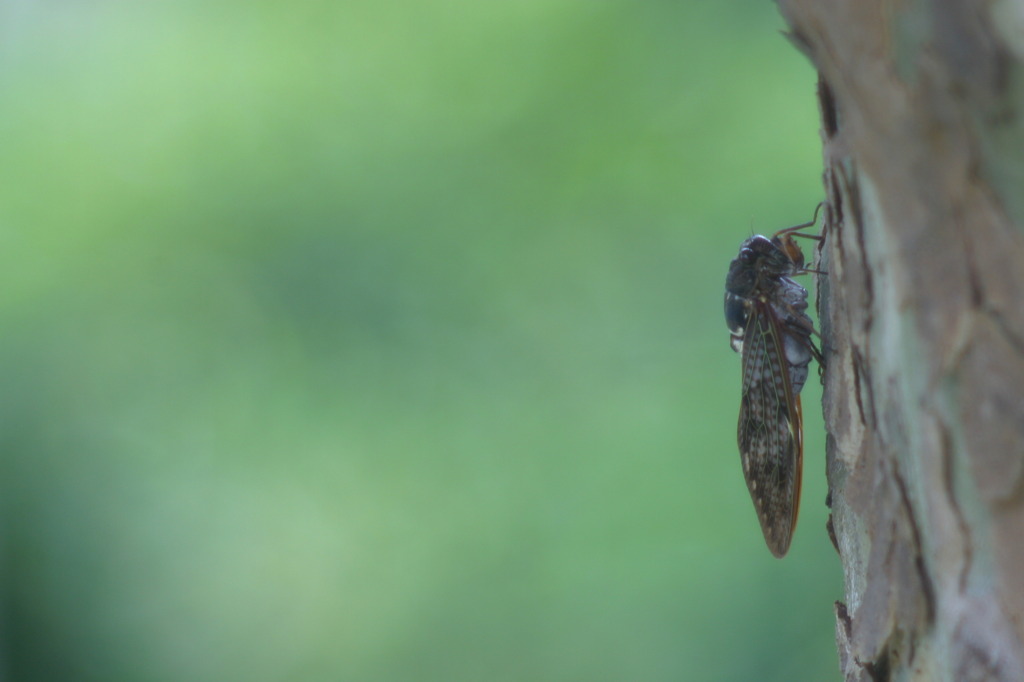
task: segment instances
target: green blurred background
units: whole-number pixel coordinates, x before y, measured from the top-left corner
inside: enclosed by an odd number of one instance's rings
[[[802,518],[790,556],[778,562],[765,547],[742,477],[735,442],[740,364],[729,346],[721,309],[725,271],[742,238],[806,220],[822,195],[813,70],[779,32],[783,25],[772,3],[580,0],[315,2],[73,2],[10,0],[0,11],[0,358],[2,561],[0,676],[6,680],[255,681],[838,680],[831,601],[840,596],[841,571],[824,529],[824,446],[817,380],[806,389],[807,451]]]

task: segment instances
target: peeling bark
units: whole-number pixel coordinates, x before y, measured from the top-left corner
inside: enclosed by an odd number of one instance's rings
[[[1024,681],[1024,301],[1024,4],[1021,0],[901,2],[890,0],[778,0],[794,41],[818,69],[827,207],[818,302],[827,363],[823,408],[828,432],[827,465],[834,537],[845,570],[845,602],[835,604],[840,665],[847,680]]]

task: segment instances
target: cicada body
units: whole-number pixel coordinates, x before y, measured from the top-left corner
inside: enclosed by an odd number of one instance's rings
[[[807,291],[791,277],[806,273],[803,254],[791,233],[796,227],[778,232],[772,239],[757,234],[743,242],[736,258],[732,261],[726,281],[725,316],[731,335],[731,346],[742,355],[742,395],[738,427],[738,442],[744,474],[768,548],[777,557],[783,557],[789,549],[798,514],[802,467],[802,415],[799,395],[808,376],[808,366],[812,356],[821,361],[821,354],[812,341],[813,324],[807,314]]]

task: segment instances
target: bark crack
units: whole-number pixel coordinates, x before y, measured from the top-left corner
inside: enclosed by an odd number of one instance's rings
[[[966,618],[961,618],[956,627],[953,634],[953,639],[960,647],[956,672],[956,680],[966,682],[983,682],[1005,679],[1002,667],[993,654],[977,644],[973,639],[966,634],[967,622]]]
[[[988,307],[982,312],[992,319],[997,329],[1016,352],[1024,357],[1024,338],[1017,334],[1010,325],[1005,316],[1001,311]]]
[[[818,96],[822,122],[824,132],[827,140],[833,138],[839,131],[838,112],[834,95],[830,86],[824,76],[819,73],[818,90]]]
[[[984,297],[982,280],[975,264],[975,254],[972,241],[967,235],[959,210],[954,218],[954,223],[961,228],[957,233],[963,236],[960,241],[963,250],[969,288],[971,306],[980,310],[984,304]]]
[[[893,462],[892,471],[893,479],[895,480],[905,512],[912,539],[914,550],[914,562],[921,586],[921,591],[924,601],[926,622],[930,624],[934,621],[935,613],[935,590],[925,564],[921,534],[912,506],[906,482],[897,465]]]
[[[867,259],[866,244],[863,225],[863,214],[859,189],[855,180],[851,178],[843,164],[836,164],[832,167],[838,171],[843,189],[838,196],[845,194],[847,199],[844,204],[852,211],[851,220],[860,260],[860,273],[863,278],[864,301],[863,306],[863,334],[859,335],[867,341],[874,323],[873,315],[874,289],[872,273]],[[866,363],[865,351],[855,346],[852,350],[852,361],[854,396],[862,424],[875,423],[874,402],[870,384],[864,378],[862,368]],[[847,262],[845,250],[840,239],[839,245],[842,262]],[[863,391],[866,386],[869,395],[866,402],[864,398]],[[843,225],[848,224],[843,213]]]
[[[943,475],[944,485],[949,504],[956,519],[961,535],[964,539],[964,559],[958,578],[958,586],[961,593],[966,592],[967,580],[973,562],[973,542],[969,526],[957,500],[955,492],[955,468],[953,460],[954,447],[953,438],[947,426],[940,420],[936,419],[941,439]]]
[[[873,274],[868,257],[867,244],[864,227],[863,214],[860,196],[859,188],[855,182],[849,182],[847,187],[851,197],[851,203],[854,213],[855,232],[864,280],[864,294],[865,298],[864,305],[865,314],[864,323],[864,332],[865,338],[869,337],[874,323],[874,317],[873,313],[875,296]]]
[[[858,349],[853,350],[853,359],[852,363],[854,392],[855,403],[858,408],[861,424],[867,427],[866,408],[862,393],[862,383],[866,383],[862,376],[861,365],[864,361],[861,351]],[[872,420],[875,418],[872,412]]]

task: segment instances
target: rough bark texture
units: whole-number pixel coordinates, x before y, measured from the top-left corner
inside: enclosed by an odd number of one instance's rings
[[[1024,681],[1024,193],[1024,0],[829,0],[779,0],[793,39],[819,70],[827,211],[819,300],[827,362],[824,409],[829,438],[827,458],[834,534],[845,572],[845,602],[835,604],[840,665],[847,680]]]

